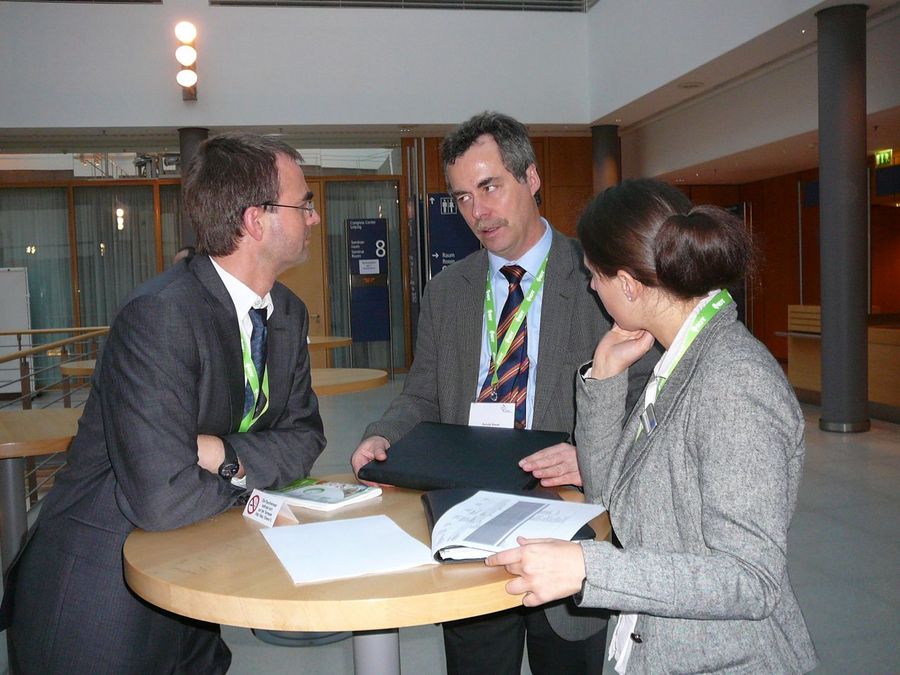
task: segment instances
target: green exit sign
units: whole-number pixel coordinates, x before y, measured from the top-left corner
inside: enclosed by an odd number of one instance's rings
[[[884,166],[888,166],[892,165],[893,161],[893,153],[892,149],[886,149],[884,150],[880,150],[875,152],[875,163],[876,167]]]

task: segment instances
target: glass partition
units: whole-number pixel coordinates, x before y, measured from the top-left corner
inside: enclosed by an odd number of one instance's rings
[[[67,327],[74,326],[68,232],[68,212],[66,188],[0,188],[0,267],[22,267],[27,268],[30,317],[30,326],[3,325],[5,330],[32,329]],[[34,359],[35,384],[39,387],[59,379],[59,374],[55,367],[57,361],[42,355]],[[23,338],[22,349],[48,343],[69,336],[64,334],[44,334]],[[19,347],[11,336],[4,346],[14,351]]]
[[[156,245],[152,186],[76,187],[74,192],[78,269],[82,325],[106,325],[111,322],[120,304],[136,286],[156,273]]]
[[[399,225],[398,183],[394,180],[384,181],[326,181],[325,193],[326,203],[331,312],[331,331],[333,335],[351,335],[349,296],[349,272],[346,227],[347,219],[382,218],[387,219],[388,231],[389,280],[392,348],[389,352],[388,342],[353,342],[349,356],[340,350],[334,354],[334,365],[340,367],[365,367],[387,369],[391,367],[391,354],[395,366],[405,364],[405,334],[403,309],[402,261]]]
[[[165,268],[171,265],[174,255],[181,247],[180,235],[182,215],[181,202],[181,185],[159,185],[160,199],[161,222],[163,267]]]

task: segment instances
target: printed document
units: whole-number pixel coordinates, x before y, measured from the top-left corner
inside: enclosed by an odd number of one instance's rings
[[[432,551],[437,558],[456,560],[482,559],[491,554],[518,546],[517,537],[571,539],[582,526],[605,511],[602,505],[580,503],[484,491],[479,491],[473,496],[447,510],[436,522],[432,531]]]

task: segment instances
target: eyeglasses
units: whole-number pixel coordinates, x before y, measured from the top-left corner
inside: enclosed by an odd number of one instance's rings
[[[303,211],[310,215],[316,211],[316,209],[313,200],[308,200],[301,205],[297,206],[267,202],[259,205],[265,207],[279,207],[295,209]]]

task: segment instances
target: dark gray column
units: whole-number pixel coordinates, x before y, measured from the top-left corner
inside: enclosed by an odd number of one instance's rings
[[[612,186],[618,185],[621,180],[621,145],[617,125],[598,125],[592,127],[593,173],[593,188],[594,194]]]
[[[826,431],[855,432],[868,430],[867,325],[867,246],[866,87],[866,5],[842,5],[818,11],[818,90],[820,169],[820,257],[821,265],[822,387],[820,428]]]
[[[179,128],[180,164],[180,172],[183,178],[191,161],[195,155],[200,144],[208,138],[209,132],[207,128],[193,128]],[[180,238],[181,246],[194,246],[196,242],[195,233],[182,206],[180,226]]]

